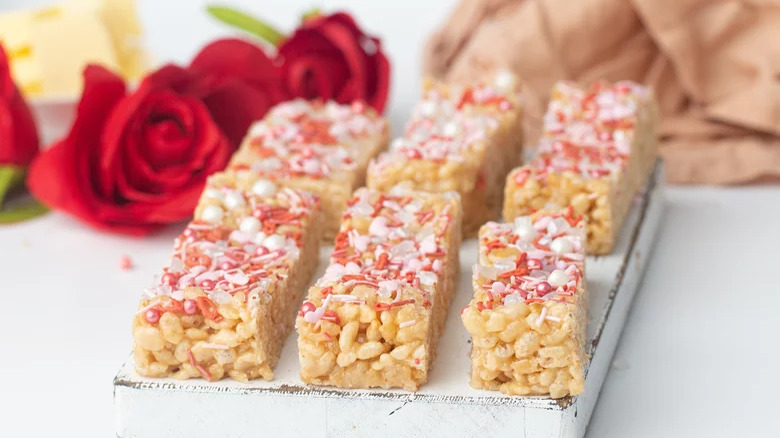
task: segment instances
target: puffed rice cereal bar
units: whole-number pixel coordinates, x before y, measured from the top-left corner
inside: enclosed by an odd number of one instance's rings
[[[331,242],[338,229],[341,215],[354,190],[364,184],[367,165],[370,159],[386,148],[389,134],[388,123],[371,108],[360,102],[345,106],[334,102],[307,101],[299,99],[277,105],[260,121],[254,124],[239,150],[232,158],[229,168],[239,172],[249,173],[272,181],[283,186],[308,191],[319,197],[324,215],[324,228],[323,239]]]
[[[184,379],[199,377],[214,381],[226,376],[242,382],[257,378],[271,379],[285,339],[292,329],[296,312],[318,261],[321,224],[318,200],[307,192],[275,186],[271,181],[242,179],[232,172],[223,172],[210,177],[196,209],[194,219],[175,242],[174,254],[156,286],[146,291],[133,321],[134,355],[136,370],[144,376]]]
[[[585,232],[582,221],[574,221],[559,214],[539,213],[533,217],[523,216],[508,224],[489,222],[482,227],[479,234],[479,260],[473,272],[474,297],[469,305],[463,309],[461,317],[465,327],[472,337],[470,386],[479,389],[498,390],[509,395],[544,395],[554,398],[580,394],[584,388],[586,302],[584,274]]]
[[[324,275],[311,287],[297,319],[298,343],[302,380],[311,384],[335,386],[344,388],[397,387],[415,391],[427,381],[429,369],[436,353],[436,347],[457,282],[462,211],[459,196],[454,192],[436,194],[413,191],[398,187],[386,194],[365,188],[357,191],[344,215],[329,266]]]
[[[369,165],[367,181],[370,188],[386,191],[400,182],[410,182],[414,189],[432,192],[457,191],[461,196],[464,212],[464,234],[472,237],[484,222],[500,215],[505,177],[512,168],[520,163],[522,152],[522,113],[521,90],[518,79],[505,71],[496,75],[492,83],[448,86],[428,81],[422,99],[415,107],[402,137],[393,141],[389,151],[381,155]]]
[[[505,182],[504,217],[506,222],[541,209],[551,210],[572,207],[574,215],[584,215],[587,223],[588,252],[592,254],[606,254],[612,251],[624,219],[635,196],[647,181],[656,160],[657,109],[650,90],[629,82],[620,82],[612,86],[599,83],[586,92],[566,83],[556,85],[545,119],[545,133],[534,157],[529,164],[513,170]]]

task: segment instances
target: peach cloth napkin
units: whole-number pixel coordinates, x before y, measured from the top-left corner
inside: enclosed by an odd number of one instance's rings
[[[630,79],[655,87],[664,117],[661,129],[661,153],[666,160],[668,181],[678,183],[734,184],[769,180],[780,181],[780,2],[755,0],[588,0],[461,0],[443,26],[430,37],[425,49],[425,73],[441,79],[457,81],[478,78],[486,71],[507,67],[522,77],[527,90],[528,116],[526,123],[531,136],[537,135],[549,90],[556,80],[568,79],[583,83],[603,78],[611,81]]]

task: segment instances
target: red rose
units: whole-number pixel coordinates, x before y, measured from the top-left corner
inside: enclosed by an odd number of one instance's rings
[[[29,109],[10,76],[10,68],[4,48],[0,45],[0,166],[9,164],[20,166],[27,166],[38,151],[39,142],[34,121]]]
[[[282,86],[279,69],[258,46],[238,39],[222,39],[209,44],[198,53],[191,63],[189,69],[211,76],[214,82],[211,86],[220,87],[219,92],[205,96],[204,101],[209,108],[215,121],[228,135],[231,140],[237,144],[241,141],[251,123],[261,118],[274,104],[290,99]]]
[[[350,16],[344,13],[337,13],[327,16],[318,16],[306,20],[279,48],[279,56],[282,62],[282,74],[289,92],[293,97],[333,99],[343,104],[356,100],[363,100],[380,112],[384,109],[388,94],[390,70],[389,63],[381,49],[380,40],[365,34]]]
[[[250,80],[245,78],[256,68],[273,70],[272,64],[259,48],[234,40],[217,42],[205,48],[188,69],[166,66],[146,77],[135,92],[127,94],[121,78],[102,68],[93,65],[86,69],[84,91],[78,107],[76,120],[69,134],[40,155],[32,164],[28,183],[31,191],[45,204],[68,213],[97,228],[138,235],[160,225],[183,220],[191,215],[208,175],[224,168],[252,121],[261,118],[278,97],[274,90],[278,85],[265,82],[262,78]]]

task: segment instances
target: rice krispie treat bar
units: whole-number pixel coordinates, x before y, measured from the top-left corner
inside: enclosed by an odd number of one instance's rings
[[[589,89],[583,89],[570,82],[560,80],[553,88],[550,101],[544,119],[543,136],[550,138],[559,138],[583,145],[597,146],[612,145],[624,155],[636,156],[641,177],[648,178],[657,158],[657,139],[658,109],[652,91],[648,88],[630,81],[621,81],[611,85],[604,82],[597,82],[591,85]]]
[[[296,311],[317,263],[321,233],[321,221],[317,198],[303,191],[278,187],[267,179],[242,180],[230,171],[210,177],[196,210],[194,219],[177,239],[170,265],[164,269],[158,284],[145,293],[133,321],[134,356],[137,373],[152,377],[171,377],[182,379],[201,377],[210,380],[218,380],[225,376],[242,381],[257,378],[271,379],[285,339],[292,329]]]
[[[413,391],[426,382],[456,283],[459,266],[459,247],[461,240],[461,207],[459,196],[454,192],[435,194],[397,188],[386,194],[365,188],[357,191],[344,215],[329,266],[324,275],[310,289],[296,322],[302,380],[309,383],[347,388],[398,387]]]
[[[606,254],[612,251],[622,224],[634,197],[647,181],[656,159],[657,109],[649,89],[628,82],[620,82],[612,86],[596,83],[588,92],[580,90],[567,83],[557,84],[545,118],[545,133],[534,157],[529,164],[513,170],[506,180],[504,204],[504,219],[509,222],[516,217],[530,214],[540,209],[552,210],[572,207],[575,215],[583,215],[587,221],[588,252],[592,254]]]
[[[371,108],[360,102],[345,106],[334,102],[308,101],[298,99],[276,105],[262,121],[256,123],[231,161],[229,169],[262,177],[287,187],[309,191],[319,197],[324,215],[324,239],[330,241],[338,230],[341,214],[355,189],[364,184],[366,168],[370,159],[386,148],[389,132],[388,123]]]
[[[464,233],[472,236],[485,221],[496,218],[500,213],[504,180],[509,170],[520,162],[522,150],[522,119],[521,90],[518,80],[511,74],[504,72],[497,75],[492,82],[468,86],[427,83],[422,100],[416,106],[403,136],[393,141],[389,151],[381,155],[369,165],[367,183],[370,188],[386,191],[400,182],[410,182],[415,189],[431,192],[457,191],[461,196],[464,212]]]
[[[471,386],[478,389],[498,390],[512,395],[548,395],[553,398],[579,394],[584,388],[586,305],[584,273],[585,233],[582,221],[557,213],[539,213],[533,217],[523,216],[508,224],[489,222],[482,227],[479,234],[479,261],[473,272],[474,296],[470,304],[463,309],[461,317],[464,325],[472,337],[471,361]]]

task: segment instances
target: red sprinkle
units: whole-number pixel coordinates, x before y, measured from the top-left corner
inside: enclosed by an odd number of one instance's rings
[[[379,270],[383,270],[386,266],[389,257],[388,254],[383,252],[379,256],[376,263],[375,268]]]
[[[213,301],[206,297],[202,296],[196,298],[196,303],[201,312],[204,316],[217,322],[221,321],[222,319],[218,312],[217,307]]]
[[[509,278],[513,276],[520,276],[525,275],[528,273],[528,269],[524,267],[521,267],[514,270],[508,271],[507,271],[498,275],[498,278],[502,278],[503,279]]]
[[[485,246],[489,252],[494,249],[504,248],[505,244],[500,241],[500,239],[494,239],[496,240],[489,241]]]
[[[434,212],[433,210],[429,210],[425,212],[420,214],[419,222],[421,226],[422,225],[423,225],[434,217]]]
[[[174,299],[170,299],[165,305],[161,307],[161,312],[169,312],[178,314],[184,312],[183,303],[180,301]]]
[[[390,309],[390,305],[387,303],[377,302],[373,307],[374,311],[380,312],[383,311]]]
[[[120,269],[123,270],[129,270],[133,268],[134,266],[132,260],[129,256],[125,255],[122,255],[120,259]]]
[[[305,315],[305,314],[316,310],[316,306],[312,303],[308,301],[307,301],[303,303],[299,312],[300,317]]]
[[[321,319],[340,325],[340,320],[337,314],[332,310],[326,310],[323,315]]]
[[[546,237],[544,235],[540,235],[533,243],[534,246],[538,249],[546,251],[551,251],[551,249],[547,246],[540,244],[539,241],[544,237]]]
[[[176,285],[178,281],[178,277],[174,274],[169,272],[164,274],[161,279],[161,284],[166,285],[172,286]]]
[[[411,160],[414,159],[418,159],[422,158],[422,155],[419,150],[411,148],[407,149],[406,150],[406,154],[407,158]]]
[[[391,303],[390,303],[389,307],[391,308],[398,307],[409,304],[411,304],[415,303],[415,300],[413,299],[406,299],[408,300],[403,300]]]

